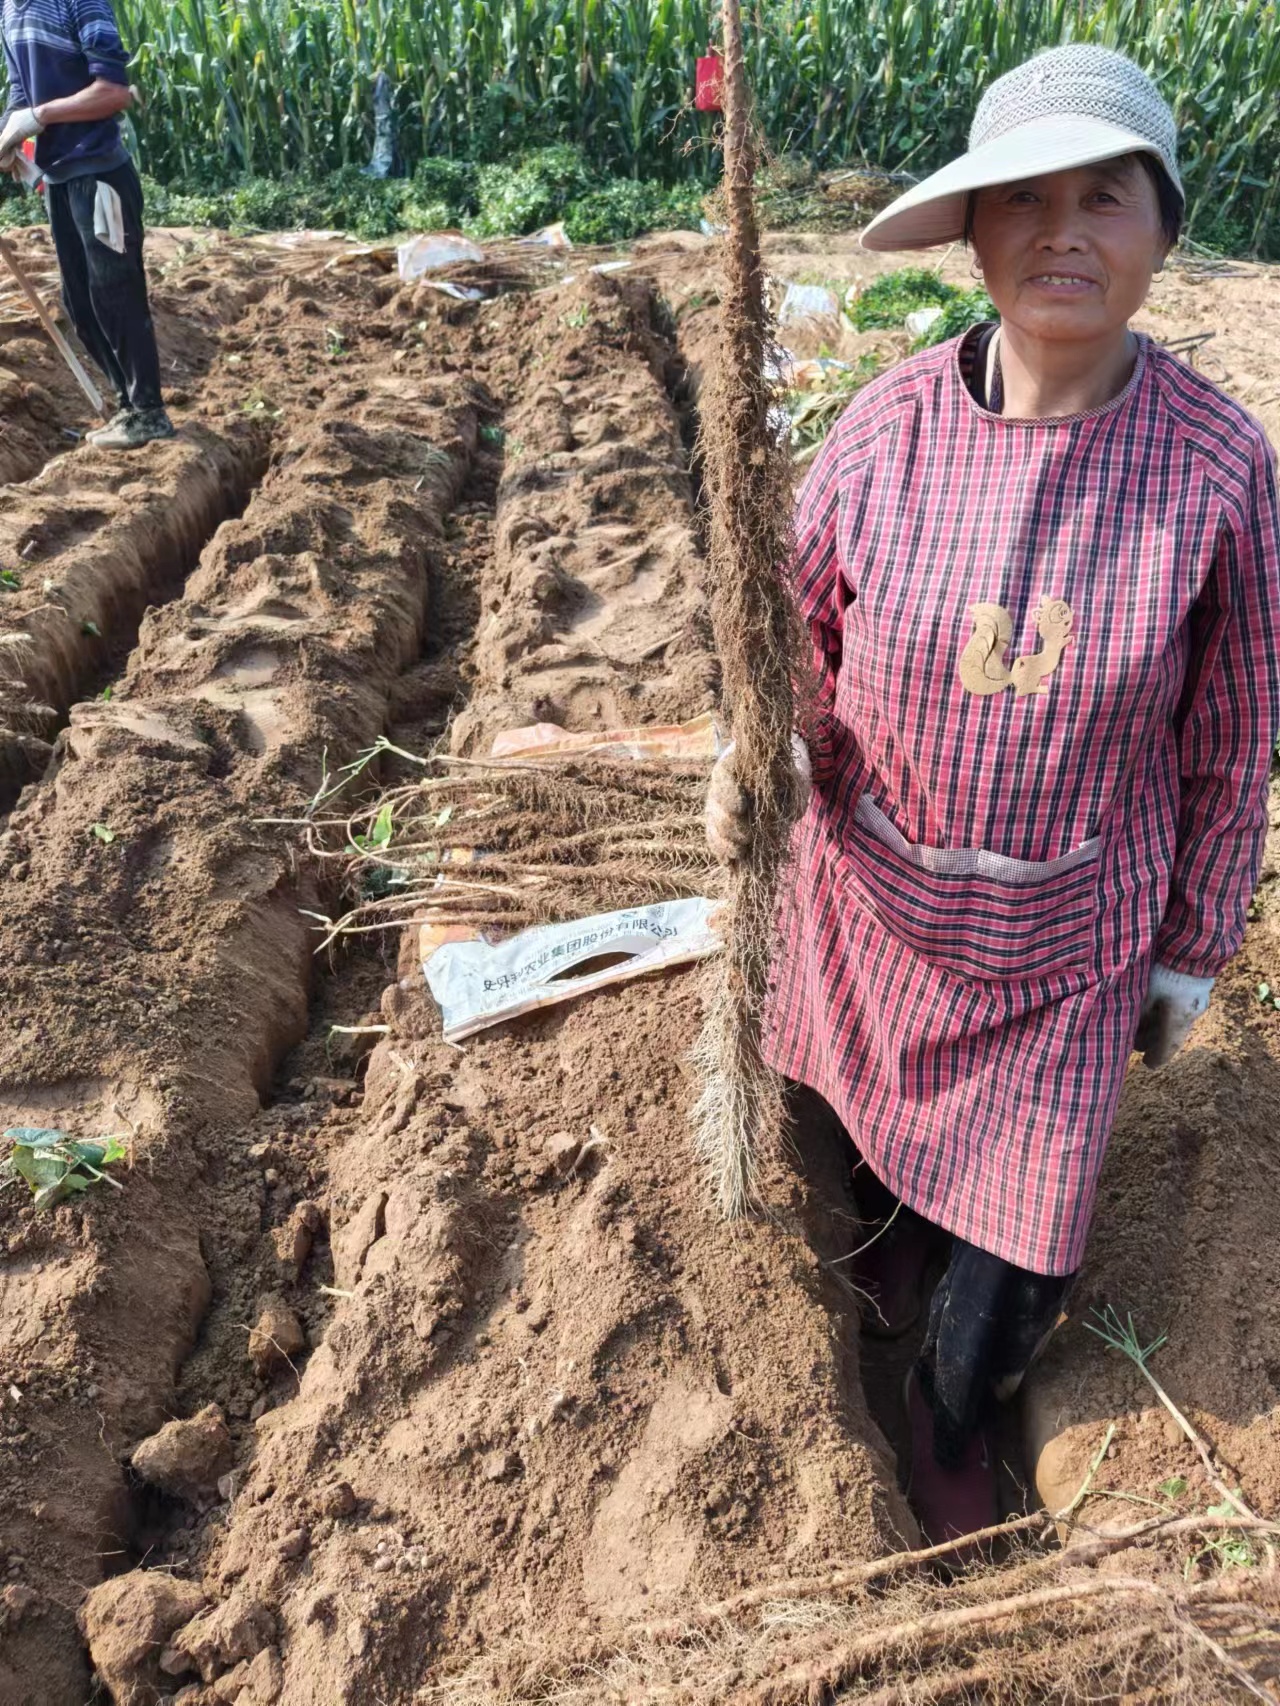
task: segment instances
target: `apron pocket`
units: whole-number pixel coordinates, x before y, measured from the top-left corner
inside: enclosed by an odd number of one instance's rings
[[[970,978],[1011,980],[1038,977],[1083,966],[1096,959],[1100,836],[1051,861],[1021,861],[979,849],[951,849],[914,845],[907,840],[866,793],[862,795],[846,834],[853,880],[869,908],[888,932],[925,959]]]

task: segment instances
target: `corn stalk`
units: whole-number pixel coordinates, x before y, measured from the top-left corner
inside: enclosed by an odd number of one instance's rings
[[[409,169],[424,157],[504,158],[526,146],[570,141],[616,172],[673,179],[711,174],[710,128],[689,101],[693,62],[713,35],[710,0],[361,0],[116,0],[120,23],[149,105],[138,126],[142,163],[155,177],[209,184],[248,174],[330,170],[369,157],[372,80],[384,69],[396,87],[401,151]],[[759,121],[773,151],[802,153],[820,166],[856,160],[923,173],[963,148],[968,120],[984,85],[1037,48],[1076,38],[1121,47],[1152,73],[1178,112],[1194,232],[1231,233],[1237,242],[1280,251],[1280,8],[1270,0],[758,0],[745,20],[745,53]]]

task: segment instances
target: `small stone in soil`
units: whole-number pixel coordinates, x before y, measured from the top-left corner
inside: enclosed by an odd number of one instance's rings
[[[280,1296],[272,1295],[264,1299],[258,1320],[249,1340],[249,1356],[261,1378],[269,1378],[289,1365],[292,1359],[306,1348],[306,1339],[297,1317]]]
[[[491,1453],[484,1461],[483,1473],[485,1481],[494,1482],[506,1481],[516,1474],[522,1466],[518,1453],[510,1451]]]
[[[320,1498],[321,1511],[328,1517],[339,1518],[351,1515],[356,1507],[356,1496],[348,1483],[341,1482],[324,1490]]]

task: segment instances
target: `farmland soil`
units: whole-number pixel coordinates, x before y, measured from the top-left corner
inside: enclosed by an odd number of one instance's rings
[[[333,1316],[303,1374],[281,1362],[228,1507],[171,1555],[200,1554],[204,1582],[237,1617],[266,1606],[287,1700],[406,1699],[427,1679],[531,1627],[551,1651],[604,1622],[834,1555],[872,1555],[912,1529],[858,1388],[850,1309],[805,1238],[806,1188],[787,1167],[773,1178],[774,1225],[751,1236],[714,1225],[687,1161],[688,1047],[700,1001],[695,977],[621,991],[460,1049],[443,1045],[408,935],[401,949],[400,977],[370,1017],[388,1028],[365,1066],[358,1119],[328,1118],[327,1247],[314,1248],[304,1292],[280,1274],[253,1199],[244,1225],[261,1254],[237,1261],[184,1376],[188,1409],[213,1397],[233,1419],[261,1410],[243,1351],[258,1292],[274,1283],[316,1342],[326,1324],[313,1287],[324,1272]],[[511,723],[555,718],[573,729],[696,714],[708,704],[713,673],[705,648],[688,473],[649,290],[593,280],[532,313],[524,302],[501,303],[486,319],[490,384],[502,398],[503,457],[487,554],[478,565],[478,632],[456,670],[468,703],[453,725],[454,743],[478,748]],[[313,1127],[302,1151],[275,1107],[264,1113],[244,1152],[299,1192],[316,1194]],[[315,1068],[293,1062],[291,1083]]]
[[[346,939],[317,957],[317,920],[341,910],[336,863],[309,858],[299,822],[319,787],[378,740],[475,757],[505,728],[544,721],[582,730],[693,717],[717,702],[688,448],[690,404],[711,347],[717,279],[706,247],[688,237],[642,244],[632,270],[529,292],[508,259],[482,305],[401,284],[350,245],[161,235],[155,245],[157,314],[182,437],[122,464],[70,445],[88,421],[29,324],[4,300],[0,384],[16,386],[0,523],[4,657],[0,731],[13,810],[0,839],[7,906],[0,924],[0,1122],[127,1136],[122,1193],[101,1186],[40,1216],[12,1189],[0,1207],[0,1706],[62,1706],[91,1697],[204,1706],[448,1699],[464,1671],[493,1697],[536,1659],[590,1650],[605,1630],[745,1587],[879,1554],[916,1538],[895,1474],[896,1376],[860,1368],[856,1301],[840,1274],[855,1237],[843,1155],[812,1123],[767,1170],[768,1214],[743,1227],[717,1224],[689,1164],[689,1046],[700,1022],[701,974],[631,984],[450,1046],[424,984],[414,930]],[[1025,1406],[1031,1470],[1046,1501],[1075,1488],[1107,1425],[1117,1429],[1098,1487],[1201,1509],[1217,1496],[1139,1376],[1083,1329],[1089,1306],[1108,1302],[1171,1339],[1155,1365],[1257,1510],[1280,1515],[1280,1170],[1269,1157],[1280,1062],[1280,1016],[1255,991],[1278,973],[1275,848],[1246,946],[1185,1058],[1127,1086],[1086,1273]],[[1209,278],[1169,271],[1145,322],[1166,339],[1214,329],[1198,362],[1280,427],[1280,319],[1269,274]],[[833,239],[769,239],[778,272],[841,279],[878,263]],[[416,768],[388,753],[352,777],[342,805]],[[197,1428],[132,1454],[168,1420],[199,1417]]]

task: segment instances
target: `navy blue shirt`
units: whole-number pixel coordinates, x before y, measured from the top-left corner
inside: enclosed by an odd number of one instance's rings
[[[126,56],[109,0],[3,0],[2,20],[9,93],[6,110],[22,106],[36,106],[78,93],[99,78],[127,87]],[[107,171],[124,164],[128,158],[117,116],[87,122],[51,125],[36,140],[36,162],[51,183]]]

